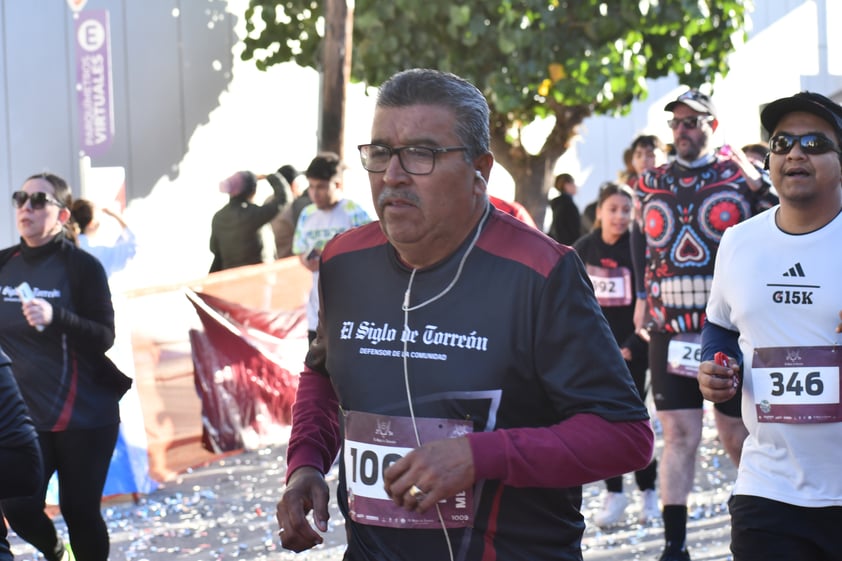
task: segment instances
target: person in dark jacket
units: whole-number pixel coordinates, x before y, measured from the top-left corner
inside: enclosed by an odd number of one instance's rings
[[[0,346],[0,474],[0,500],[16,497],[35,495],[40,486],[43,475],[43,467],[36,432],[10,367],[11,361]],[[9,561],[13,559],[7,538],[7,530],[1,508],[0,511],[0,561]]]
[[[568,173],[563,173],[556,176],[554,186],[561,194],[550,202],[552,213],[552,221],[548,235],[560,243],[571,246],[582,234],[581,217],[580,212],[573,198],[578,189],[574,178]]]
[[[275,249],[270,230],[265,230],[267,236],[264,236],[264,228],[283,208],[291,196],[289,184],[283,176],[279,174],[270,182],[274,195],[262,205],[258,206],[253,202],[257,186],[257,176],[250,171],[240,171],[220,183],[220,191],[229,194],[229,202],[213,216],[211,227],[210,249],[214,257],[210,270],[211,273],[241,266],[273,261],[275,257]]]
[[[270,223],[274,236],[277,260],[293,255],[292,248],[292,243],[298,218],[302,210],[312,202],[309,196],[309,184],[305,176],[298,171],[295,167],[286,163],[275,172],[264,177],[275,187],[274,183],[281,182],[281,177],[289,184],[292,197],[283,207],[281,212],[274,217]]]

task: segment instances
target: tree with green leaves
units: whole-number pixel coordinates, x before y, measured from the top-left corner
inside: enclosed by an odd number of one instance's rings
[[[352,79],[375,87],[397,71],[418,66],[453,72],[471,81],[485,93],[492,111],[491,144],[496,161],[512,175],[516,186],[516,199],[527,207],[538,223],[542,223],[555,164],[569,146],[583,120],[592,114],[627,114],[633,101],[647,97],[647,80],[675,74],[682,83],[693,88],[727,74],[727,57],[744,39],[750,3],[743,0],[501,0],[497,2],[474,0],[458,3],[447,0],[391,0],[387,2],[356,0],[353,28]],[[324,25],[322,3],[316,0],[251,0],[245,16],[247,32],[242,59],[253,60],[259,69],[289,61],[319,70]],[[554,118],[554,125],[537,154],[528,153],[521,142],[521,130],[535,119]]]

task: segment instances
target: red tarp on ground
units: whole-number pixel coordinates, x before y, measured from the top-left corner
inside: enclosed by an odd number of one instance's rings
[[[307,347],[307,329],[306,314],[304,306],[292,311],[267,311],[251,309],[210,295],[187,289],[186,294],[199,316],[204,330],[189,330],[196,388],[202,403],[203,447],[214,453],[243,449],[252,449],[284,442],[291,421],[291,410],[298,384],[298,377]]]

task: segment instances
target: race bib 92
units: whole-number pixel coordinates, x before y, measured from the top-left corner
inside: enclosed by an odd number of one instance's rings
[[[594,289],[594,293],[601,307],[631,306],[632,299],[631,272],[627,267],[605,268],[587,264],[586,269]]]

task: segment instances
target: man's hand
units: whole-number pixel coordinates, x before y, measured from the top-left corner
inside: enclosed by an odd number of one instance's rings
[[[299,259],[302,264],[307,269],[312,272],[319,272],[319,260],[321,253],[321,251],[314,249],[305,255],[303,254],[299,255]]]
[[[701,363],[699,367],[698,380],[700,390],[704,398],[715,403],[720,403],[726,401],[731,398],[737,393],[737,389],[739,385],[739,380],[738,376],[739,368],[735,360],[729,357],[725,357],[728,365],[724,365],[724,361],[720,360],[723,364],[719,364],[715,361],[705,361]]]
[[[386,492],[396,504],[410,511],[423,512],[432,507],[439,501],[453,496],[474,484],[475,472],[472,453],[467,437],[431,441],[414,450],[390,466],[384,473]]]
[[[307,515],[312,509],[314,522],[319,531],[323,532],[327,531],[329,489],[322,473],[311,467],[300,467],[291,476],[276,509],[276,514],[282,546],[298,553],[322,543],[323,539],[308,522]]]

